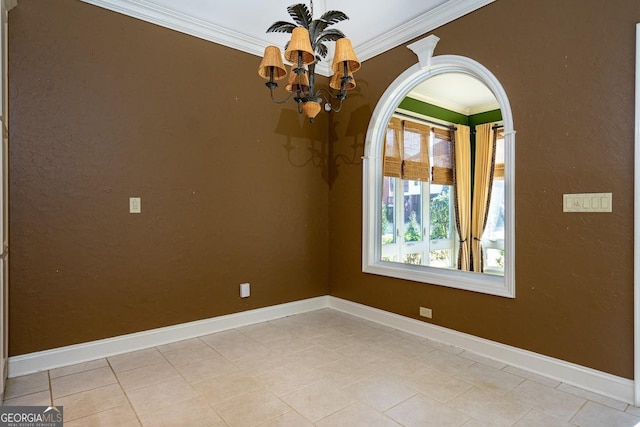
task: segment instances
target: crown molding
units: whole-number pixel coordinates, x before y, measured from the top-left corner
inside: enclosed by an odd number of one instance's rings
[[[9,11],[15,7],[17,6],[18,0],[2,0],[3,2],[4,9],[7,11]]]
[[[90,4],[135,18],[167,28],[252,54],[262,56],[264,48],[263,41],[193,17],[179,13],[144,0],[81,0],[84,2]]]
[[[262,40],[189,16],[162,7],[145,0],[82,0],[83,2],[190,35],[248,53],[261,57],[267,44]],[[449,0],[432,11],[392,30],[383,35],[358,46],[353,46],[362,62],[369,59],[456,19],[496,0]],[[316,65],[316,73],[326,76],[330,76],[332,72],[328,63],[322,62]],[[17,2],[17,0],[4,0],[10,2]]]
[[[435,8],[431,11],[408,22],[382,35],[354,48],[356,50],[361,61],[365,61],[424,34],[489,4],[496,0],[450,0],[445,3]]]

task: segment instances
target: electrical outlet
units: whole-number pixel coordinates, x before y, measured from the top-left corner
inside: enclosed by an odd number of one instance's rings
[[[246,298],[250,296],[250,284],[248,283],[242,283],[244,284],[240,284],[240,297],[242,298]]]
[[[423,307],[420,307],[420,311],[419,312],[420,316],[425,317],[431,319],[432,317],[432,309]]]

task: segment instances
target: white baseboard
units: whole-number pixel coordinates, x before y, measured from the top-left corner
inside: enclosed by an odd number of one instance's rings
[[[89,361],[178,341],[257,323],[306,312],[328,307],[329,296],[324,296],[221,316],[203,320],[191,322],[125,335],[32,353],[10,357],[8,367],[8,377],[14,377]]]
[[[634,403],[634,381],[561,360],[463,333],[428,323],[349,301],[330,296],[329,307],[337,310],[422,337],[448,344],[485,356],[503,363],[541,375],[630,404]]]
[[[634,400],[634,381],[582,366],[481,338],[339,298],[329,295],[192,322],[33,353],[10,357],[8,365],[9,378],[102,358],[209,334],[239,327],[324,308],[330,308],[419,336],[455,346],[493,359],[509,365],[530,371],[584,389],[631,404]]]

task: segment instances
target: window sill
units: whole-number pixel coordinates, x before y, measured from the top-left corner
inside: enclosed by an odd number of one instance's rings
[[[369,264],[363,266],[363,272],[373,274],[429,284],[442,286],[510,298],[515,298],[515,294],[514,290],[507,286],[508,281],[502,276],[491,274],[482,273],[464,272],[457,270],[381,261],[380,262]]]

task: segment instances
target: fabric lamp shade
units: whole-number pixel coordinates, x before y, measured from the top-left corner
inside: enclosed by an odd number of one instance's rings
[[[285,89],[290,92],[294,92],[298,91],[307,92],[309,91],[309,80],[307,72],[299,75],[295,72],[291,72],[289,76],[288,82]]]
[[[312,47],[308,30],[302,27],[297,27],[293,29],[291,39],[285,53],[285,59],[293,64],[298,64],[298,59],[300,53],[301,55],[302,64],[307,65],[315,62],[315,55]]]
[[[318,102],[312,101],[306,101],[308,102],[304,102],[302,109],[305,114],[311,119],[315,118],[316,115],[320,112],[321,108],[320,104]]]
[[[273,70],[273,80],[279,80],[286,77],[287,72],[282,60],[281,50],[275,46],[267,46],[265,49],[264,55],[258,70],[258,74],[263,78],[270,80],[271,76],[271,70]]]
[[[351,42],[348,38],[341,38],[336,41],[335,49],[335,53],[332,66],[334,73],[344,73],[344,63],[346,62],[348,71],[352,73],[360,69],[361,65],[353,49]]]
[[[329,86],[334,89],[339,90],[341,89],[341,80],[343,76],[342,72],[337,72],[331,77],[330,81]],[[344,85],[344,90],[350,90],[356,87],[356,83],[353,77],[353,73],[349,72],[348,76],[352,78]]]

